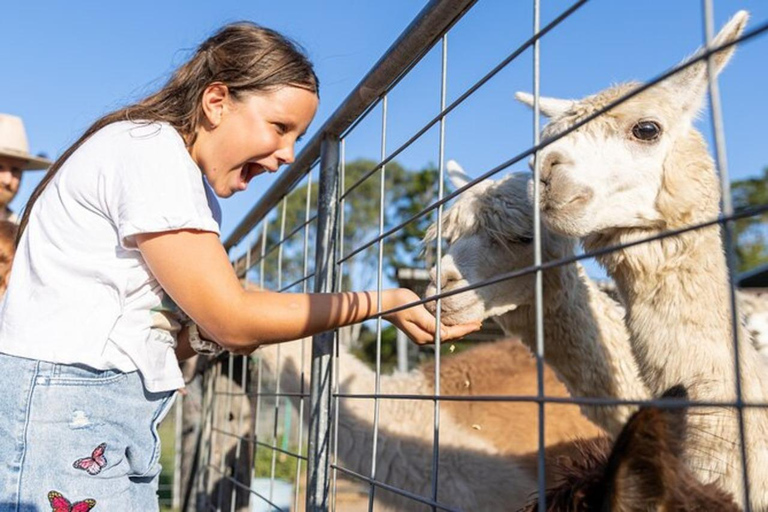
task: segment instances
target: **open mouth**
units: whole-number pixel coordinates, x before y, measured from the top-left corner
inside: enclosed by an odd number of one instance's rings
[[[245,190],[248,184],[253,177],[257,176],[265,171],[264,167],[256,163],[247,162],[241,167],[240,178],[240,182],[237,187],[241,190]]]

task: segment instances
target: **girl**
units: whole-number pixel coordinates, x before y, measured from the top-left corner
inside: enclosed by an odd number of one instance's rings
[[[32,196],[22,218],[16,260],[5,300],[0,306],[0,372],[9,384],[0,397],[0,510],[155,510],[159,450],[156,427],[170,406],[174,390],[184,386],[174,351],[178,341],[180,355],[189,353],[189,340],[206,339],[236,353],[250,353],[260,345],[303,337],[369,318],[376,311],[377,293],[289,294],[242,290],[219,239],[219,209],[215,196],[224,198],[245,189],[252,178],[293,161],[295,141],[307,130],[318,105],[318,82],[310,62],[289,40],[270,30],[245,22],[225,27],[201,45],[158,93],[99,119],[52,167]],[[420,305],[386,317],[418,343],[432,342],[436,320]],[[381,292],[384,310],[418,299],[412,291],[396,289]],[[460,337],[480,326],[441,326],[443,340]],[[172,319],[175,302],[193,322],[182,328]]]

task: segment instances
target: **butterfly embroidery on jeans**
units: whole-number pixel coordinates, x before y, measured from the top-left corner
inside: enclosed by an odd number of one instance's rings
[[[106,465],[107,461],[104,455],[106,443],[102,443],[93,450],[91,457],[80,458],[73,463],[74,468],[86,471],[91,475],[95,475],[101,472],[102,468]]]
[[[94,508],[96,504],[95,499],[86,499],[72,504],[60,493],[56,491],[50,491],[48,494],[48,498],[53,512],[87,512]]]

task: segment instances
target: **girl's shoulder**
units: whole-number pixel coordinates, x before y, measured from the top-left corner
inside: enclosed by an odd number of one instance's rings
[[[192,162],[183,139],[170,124],[162,122],[136,121],[119,121],[108,125],[95,132],[72,156],[63,166],[68,168],[87,169],[103,173],[118,172],[125,168],[144,168],[151,169],[180,167],[188,172],[195,171],[186,169],[192,166]]]
[[[166,122],[146,121],[118,121],[101,128],[88,140],[96,145],[103,144],[115,147],[115,145],[123,145],[130,146],[133,150],[137,147],[144,147],[148,148],[168,146],[168,148],[185,150],[184,141],[175,128]]]
[[[169,123],[141,121],[119,121],[108,125],[97,131],[76,150],[63,164],[60,171],[54,179],[56,183],[64,183],[79,190],[95,190],[93,184],[100,179],[114,187],[125,189],[134,189],[161,185],[163,181],[173,184],[181,180],[191,183],[196,188],[201,188],[196,183],[200,178],[200,170],[190,156],[183,139]]]

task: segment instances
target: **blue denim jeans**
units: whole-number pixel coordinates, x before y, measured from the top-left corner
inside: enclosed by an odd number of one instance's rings
[[[84,366],[57,364],[0,354],[0,374],[3,384],[0,390],[0,512],[38,512],[67,509],[105,511],[157,511],[158,507],[156,492],[160,470],[160,443],[157,428],[173,403],[174,392],[150,393],[145,390],[138,372],[125,373],[113,370],[95,370]]]

